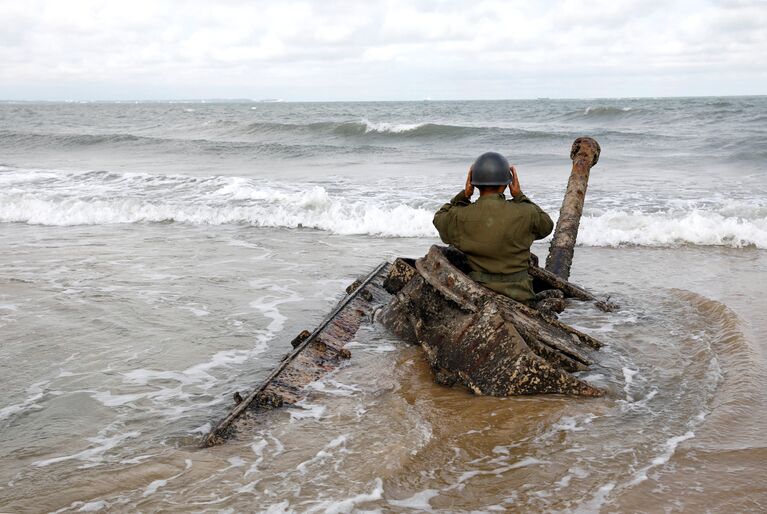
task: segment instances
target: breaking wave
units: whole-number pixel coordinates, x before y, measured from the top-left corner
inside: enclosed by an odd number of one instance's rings
[[[405,237],[432,236],[434,231],[431,227],[432,212],[403,205],[389,207],[331,200],[324,189],[318,187],[299,198],[284,194],[256,204],[223,206],[199,204],[195,205],[185,205],[181,203],[158,204],[130,198],[109,201],[91,200],[59,201],[55,200],[27,199],[15,202],[5,202],[0,208],[0,221],[61,226],[149,222],[177,222],[195,224],[248,224],[260,227],[313,228],[339,234],[365,234],[389,237]]]
[[[384,122],[374,122],[362,117],[359,121],[327,121],[301,124],[265,122],[252,123],[243,128],[236,127],[231,129],[230,135],[235,135],[239,132],[255,135],[273,134],[296,135],[302,134],[315,136],[322,135],[336,137],[366,137],[421,138],[425,139],[444,136],[458,137],[475,134],[493,128],[422,122],[406,123]]]
[[[310,186],[297,189],[278,184],[265,186],[256,181],[235,177],[198,177],[101,172],[73,173],[46,173],[0,173],[0,222],[9,222],[61,226],[156,222],[174,222],[194,224],[247,224],[261,227],[312,228],[339,234],[365,234],[389,237],[431,236],[435,233],[431,223],[433,211],[403,202],[330,195],[323,186]]]
[[[601,106],[588,106],[583,112],[584,115],[597,117],[602,116],[608,116],[621,115],[632,111],[633,109],[629,107]]]
[[[664,211],[652,213],[644,213],[620,211],[612,211],[596,216],[587,216],[582,219],[578,239],[580,244],[588,246],[672,246],[687,245],[767,248],[767,217],[748,219],[736,216],[727,216],[719,212],[693,210],[684,212],[674,212]]]
[[[561,117],[566,120],[572,120],[600,122],[623,119],[629,117],[633,117],[644,114],[641,109],[637,109],[633,107],[625,106],[618,106],[592,105],[584,108],[568,112]]]
[[[384,192],[371,196],[369,188],[351,185],[343,188],[343,193],[330,193],[323,185],[309,184],[298,188],[278,183],[264,184],[262,180],[239,177],[194,177],[175,175],[100,172],[32,172],[0,171],[0,222],[9,222],[60,226],[155,222],[174,222],[200,225],[244,224],[262,227],[311,228],[338,234],[355,234],[388,237],[438,237],[431,218],[442,201],[424,184],[422,192],[417,185],[411,197]],[[767,206],[755,200],[732,201],[724,199],[705,208],[693,202],[681,207],[677,204],[648,212],[649,207],[637,205],[634,211],[609,208],[584,213],[578,238],[579,244],[587,246],[668,246],[689,245],[767,248]],[[556,204],[541,198],[543,204]]]
[[[404,135],[411,137],[415,137],[428,138],[436,136],[455,136],[468,135],[483,129],[470,127],[432,123],[394,123],[382,122],[374,123],[364,119],[356,123],[347,123],[341,124],[334,130],[338,133],[346,135],[387,135],[391,136]]]
[[[364,118],[358,121],[295,123],[258,122],[243,125],[227,123],[213,124],[209,126],[178,129],[176,133],[166,131],[160,135],[149,132],[129,133],[91,133],[0,130],[0,148],[39,150],[59,149],[63,150],[126,149],[130,151],[170,151],[201,154],[226,154],[247,156],[261,154],[289,157],[329,154],[358,153],[360,149],[368,151],[410,141],[425,143],[476,139],[485,142],[500,141],[505,142],[559,138],[563,135],[558,132],[530,130],[512,127],[459,125],[427,122],[403,123],[370,121]]]

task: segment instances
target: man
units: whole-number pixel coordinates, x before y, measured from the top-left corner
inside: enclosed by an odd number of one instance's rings
[[[530,304],[535,298],[531,278],[527,272],[530,255],[530,248],[534,240],[545,238],[553,230],[553,222],[548,215],[522,193],[516,169],[500,153],[488,152],[479,156],[469,171],[464,190],[459,193],[435,214],[433,222],[443,242],[454,246],[466,254],[471,269],[470,278],[495,291],[523,303]],[[477,185],[480,195],[476,202],[469,201]],[[508,185],[512,199],[507,201],[503,193]]]

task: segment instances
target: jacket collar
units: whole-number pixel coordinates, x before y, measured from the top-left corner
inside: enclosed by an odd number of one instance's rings
[[[479,197],[477,201],[481,201],[500,200],[505,200],[506,199],[504,193],[499,193],[495,194],[482,196]]]

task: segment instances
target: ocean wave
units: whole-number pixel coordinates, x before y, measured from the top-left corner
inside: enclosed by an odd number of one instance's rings
[[[469,125],[429,122],[404,122],[372,121],[362,117],[359,121],[317,121],[308,123],[258,122],[243,124],[222,121],[200,126],[182,126],[158,135],[143,129],[134,133],[81,133],[10,130],[0,130],[0,148],[33,151],[70,151],[104,149],[117,149],[123,151],[149,153],[164,155],[168,152],[205,155],[238,155],[245,156],[264,155],[291,158],[324,155],[338,155],[397,151],[409,143],[448,145],[451,149],[459,145],[474,145],[479,143],[483,146],[518,144],[527,142],[558,141],[571,136],[567,131],[513,127],[502,124]],[[642,134],[601,131],[600,135],[636,137]]]
[[[144,142],[151,141],[155,138],[149,138],[131,134],[117,133],[104,134],[62,133],[50,134],[30,132],[18,132],[3,130],[0,133],[0,142],[9,143],[16,145],[22,144],[55,144],[58,146],[90,146],[102,144],[114,144]]]
[[[326,121],[301,124],[291,123],[259,122],[251,123],[243,127],[231,129],[230,134],[235,136],[239,133],[254,135],[274,134],[295,135],[320,135],[342,137],[395,137],[422,138],[471,135],[484,130],[491,130],[495,127],[477,127],[427,122],[404,123],[390,122],[374,122],[362,117],[359,121]]]
[[[589,106],[584,110],[583,114],[587,116],[612,116],[617,114],[620,115],[633,111],[631,107],[600,106]]]
[[[333,194],[319,184],[289,185],[242,177],[200,177],[102,172],[59,173],[47,172],[2,172],[0,177],[0,221],[60,226],[154,222],[174,222],[200,225],[243,224],[261,227],[289,228],[311,228],[338,234],[389,237],[438,237],[431,220],[442,199],[425,200],[435,195],[413,184],[413,191],[399,195],[384,191],[371,195],[369,188],[350,185]],[[688,245],[767,248],[767,207],[755,199],[734,200],[722,198],[705,204],[696,201],[671,202],[664,208],[648,206],[639,198],[633,210],[609,206],[608,201],[598,202],[590,213],[588,206],[581,223],[578,240],[582,246],[669,246]],[[622,197],[616,203],[625,205],[626,199]]]
[[[41,150],[61,149],[69,151],[101,149],[106,150],[124,148],[128,151],[153,152],[177,152],[198,155],[237,155],[245,157],[262,156],[273,156],[287,158],[301,158],[325,155],[357,155],[361,153],[378,154],[386,151],[385,147],[365,144],[355,145],[343,145],[327,144],[318,139],[307,141],[255,141],[222,139],[214,134],[212,138],[179,138],[144,136],[118,133],[110,134],[22,133],[24,132],[0,131],[0,147],[9,147],[16,151],[22,148],[30,150]]]
[[[633,107],[625,106],[623,107],[617,106],[591,105],[579,110],[572,111],[564,115],[563,118],[568,119],[580,119],[605,120],[623,118],[629,116],[633,116],[641,112]]]
[[[441,125],[430,123],[412,123],[408,124],[402,123],[391,123],[383,122],[373,123],[363,118],[362,122],[365,126],[366,133],[374,132],[381,133],[399,133],[414,132],[425,127],[431,127],[449,129],[459,129],[465,127],[459,127],[447,125]]]
[[[478,127],[433,123],[404,123],[372,122],[364,119],[359,122],[341,124],[334,131],[339,134],[351,136],[379,136],[396,138],[403,137],[410,139],[429,139],[449,137],[454,138],[466,137],[497,130],[493,127]]]
[[[434,230],[431,226],[433,212],[400,204],[392,207],[369,205],[360,202],[347,202],[330,199],[324,189],[319,188],[300,195],[273,197],[257,204],[221,206],[216,205],[148,202],[135,198],[115,199],[110,201],[77,199],[63,200],[27,198],[14,201],[4,201],[0,208],[0,221],[59,226],[153,222],[176,222],[194,224],[246,224],[261,227],[290,228],[312,228],[339,234],[354,234],[390,237],[405,237],[434,236]]]
[[[685,245],[741,247],[754,247],[767,250],[767,217],[749,219],[737,216],[727,216],[719,212],[706,211],[694,209],[690,211],[665,211],[650,213],[619,211],[609,211],[597,216],[586,216],[582,219],[578,237],[579,244],[586,246],[657,246],[661,247]]]
[[[264,186],[248,179],[233,177],[194,177],[163,175],[90,172],[53,175],[49,173],[31,174],[8,173],[0,174],[0,184],[6,185],[0,193],[0,222],[10,222],[59,226],[113,224],[151,222],[175,222],[201,225],[246,224],[261,227],[294,228],[312,228],[339,234],[366,234],[387,237],[433,236],[432,211],[400,202],[372,201],[331,196],[324,187],[310,186],[299,189],[275,186]],[[25,182],[20,175],[29,177]]]
[[[198,133],[193,136],[182,134],[172,137],[124,133],[53,133],[0,130],[0,148],[25,149],[32,151],[57,149],[67,151],[103,149],[123,149],[127,151],[156,152],[178,152],[211,155],[229,154],[246,156],[259,155],[270,155],[289,158],[297,158],[321,155],[338,155],[366,153],[377,154],[387,150],[390,143],[411,140],[424,141],[446,139],[455,140],[475,135],[485,137],[491,135],[496,129],[424,123],[406,124],[382,122],[376,123],[363,120],[358,122],[317,122],[306,124],[274,123],[253,123],[243,126],[228,126],[208,128],[204,133]],[[526,133],[520,130],[514,134],[514,138],[524,138]]]

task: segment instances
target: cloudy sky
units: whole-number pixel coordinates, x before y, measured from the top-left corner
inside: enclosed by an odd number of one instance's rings
[[[162,1],[158,0],[0,0],[0,99],[97,100],[235,98],[302,100],[355,100],[535,98],[767,94],[767,0],[486,0],[353,0]]]

